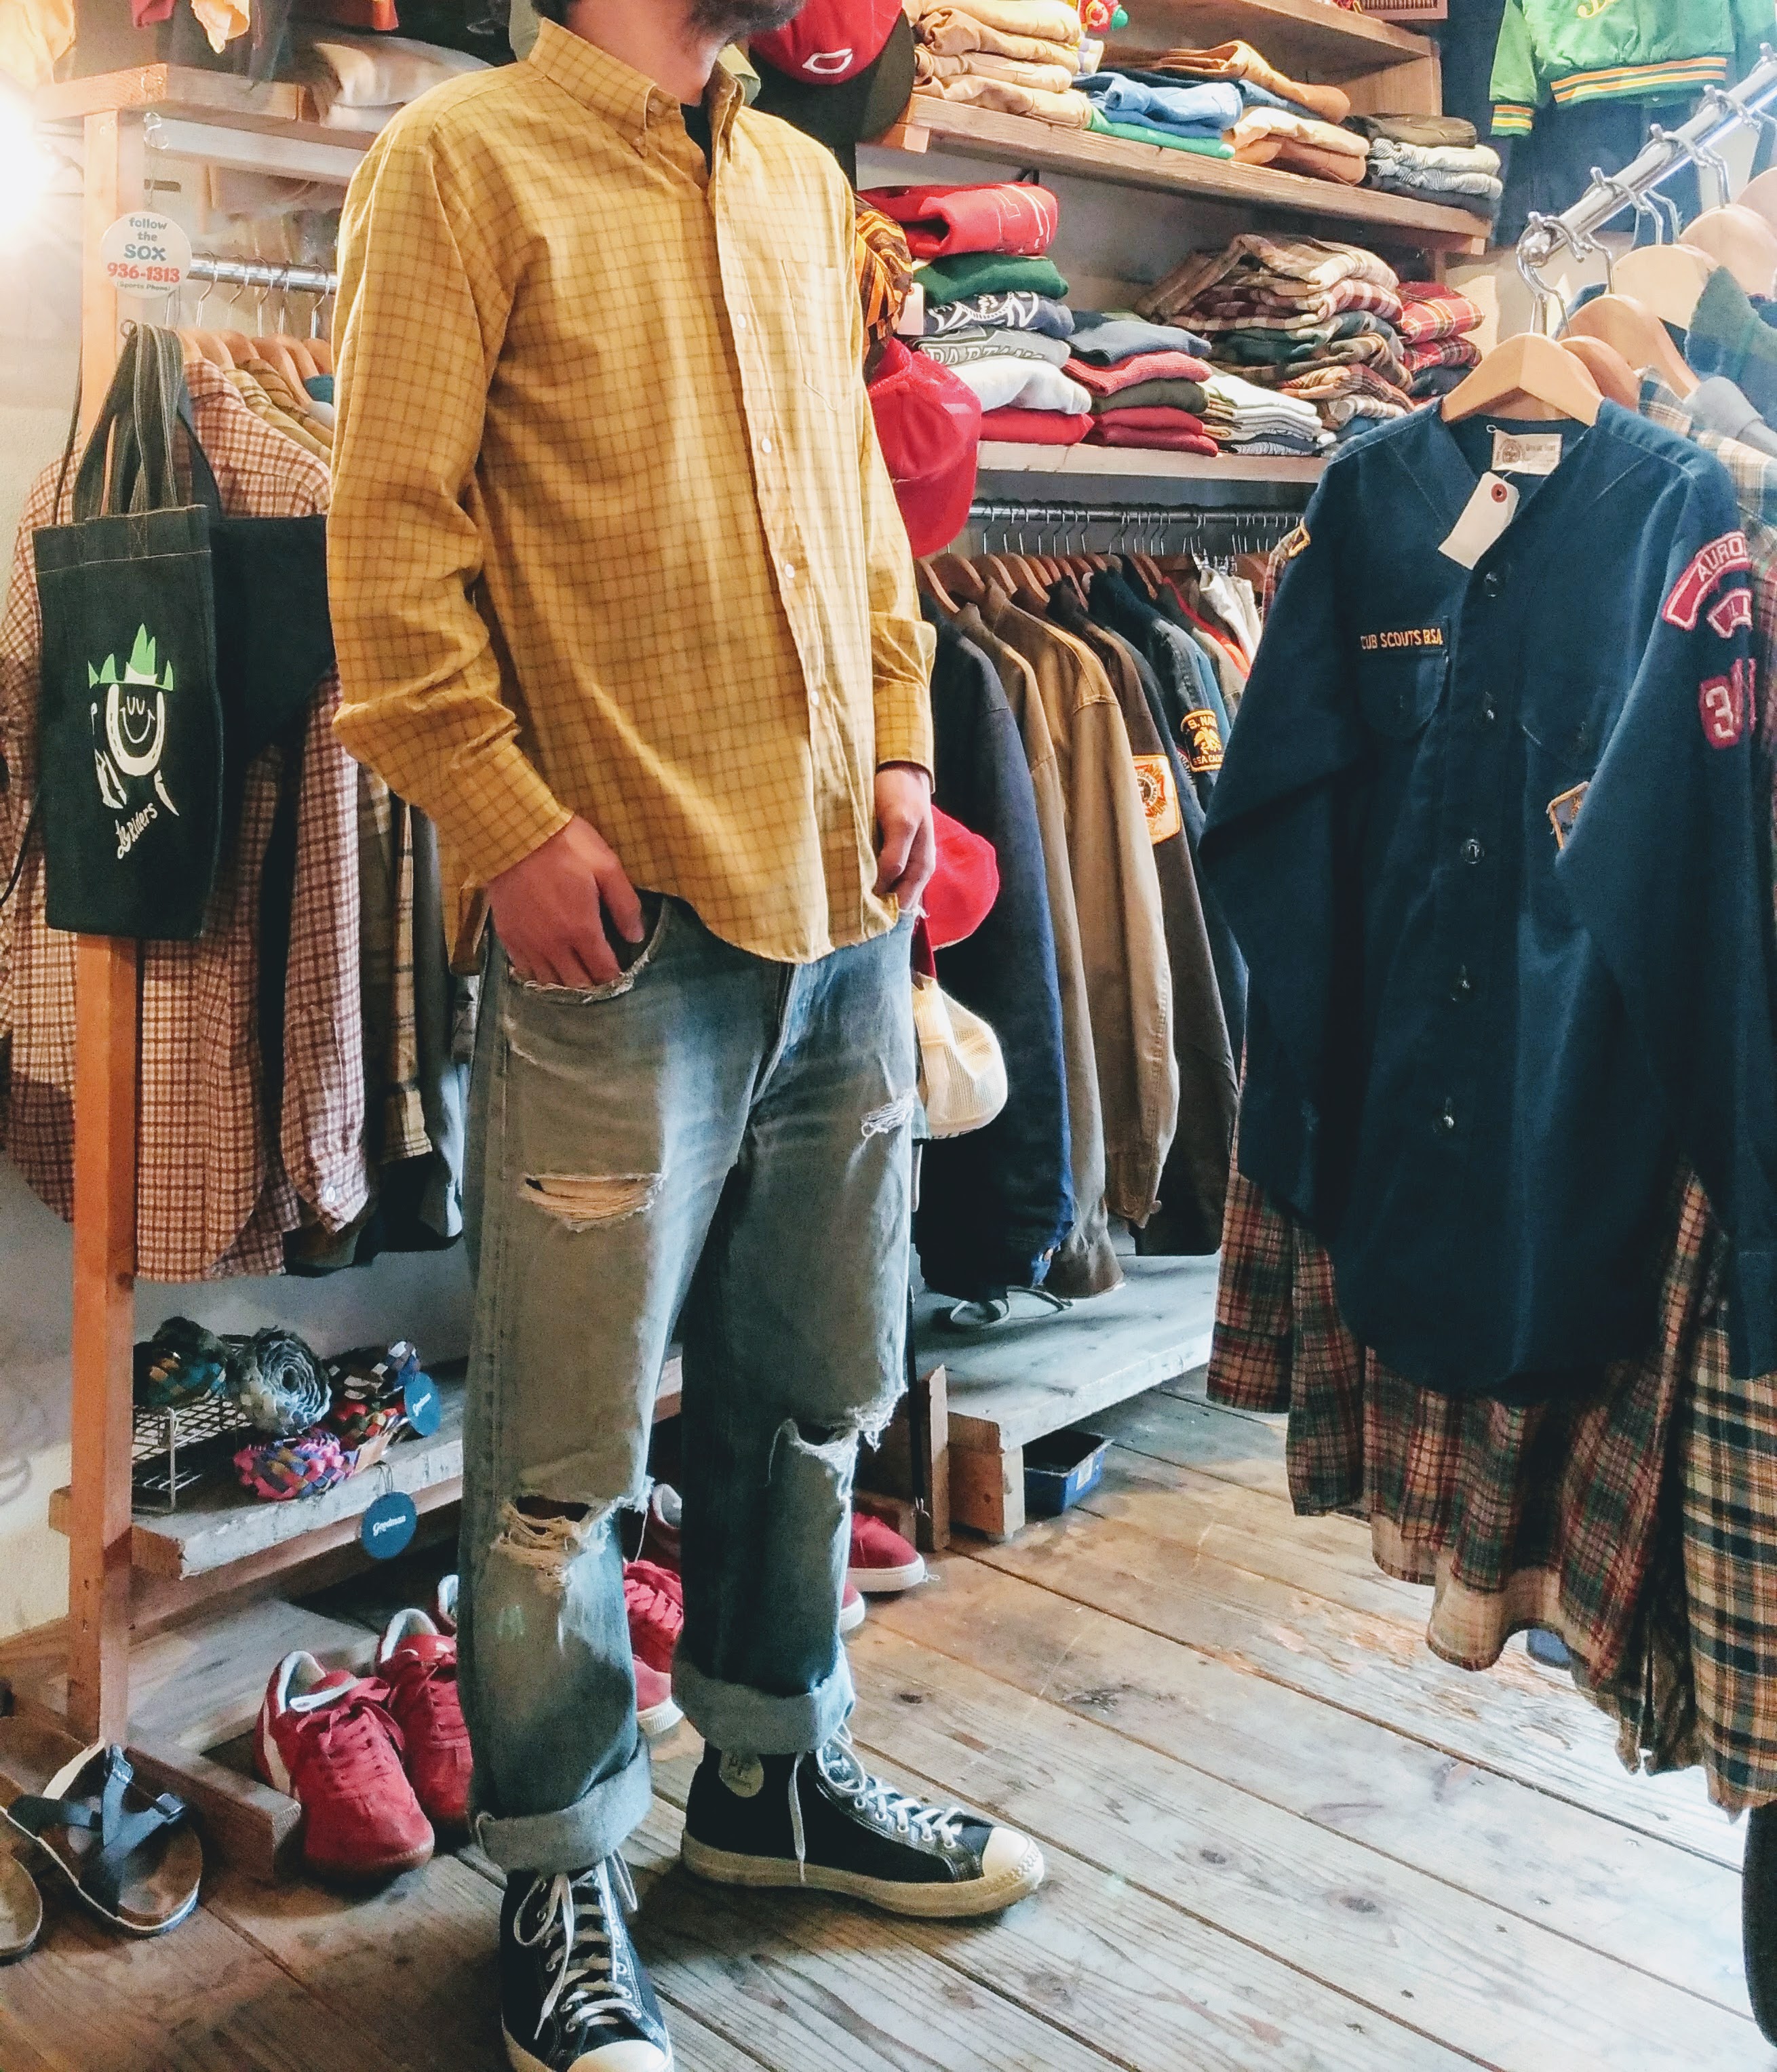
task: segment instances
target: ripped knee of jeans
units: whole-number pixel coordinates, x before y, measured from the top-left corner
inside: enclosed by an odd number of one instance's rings
[[[599,1541],[618,1506],[612,1501],[594,1503],[557,1503],[547,1498],[524,1498],[506,1502],[501,1511],[500,1527],[492,1551],[535,1572],[557,1593],[566,1588],[566,1575],[572,1563]]]
[[[599,1175],[540,1174],[524,1175],[518,1187],[520,1198],[575,1233],[642,1214],[652,1206],[660,1192],[661,1177],[659,1174]]]

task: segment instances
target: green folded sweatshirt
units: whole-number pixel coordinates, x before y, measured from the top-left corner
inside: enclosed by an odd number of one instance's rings
[[[985,294],[1014,292],[1031,293],[1059,301],[1065,298],[1069,286],[1049,260],[987,253],[958,254],[934,261],[916,272],[915,279],[923,289],[928,308]]]
[[[1088,125],[1092,133],[1222,159],[1232,159],[1235,155],[1234,148],[1219,136],[1191,134],[1154,124],[1106,119],[1095,107]]]

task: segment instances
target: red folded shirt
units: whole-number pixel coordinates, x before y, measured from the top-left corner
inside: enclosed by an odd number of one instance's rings
[[[1179,430],[1120,427],[1116,416],[1094,420],[1088,442],[1109,447],[1191,453],[1213,458],[1220,450],[1215,441],[1205,434]]]
[[[986,253],[1035,257],[1047,253],[1059,226],[1059,202],[1051,191],[1035,185],[1005,183],[978,187],[907,187],[865,191],[859,198],[904,227],[911,253],[916,261],[957,254]]]
[[[1109,396],[1150,379],[1177,378],[1202,383],[1210,379],[1214,371],[1207,363],[1183,352],[1168,350],[1138,354],[1113,366],[1100,367],[1070,358],[1063,371],[1096,395]]]
[[[1094,422],[1116,426],[1126,430],[1172,430],[1203,434],[1207,429],[1199,417],[1174,406],[1155,405],[1111,410],[1097,414]]]
[[[1095,421],[1089,414],[1076,415],[1007,406],[985,413],[982,421],[982,440],[1014,443],[1068,446],[1082,442]]]

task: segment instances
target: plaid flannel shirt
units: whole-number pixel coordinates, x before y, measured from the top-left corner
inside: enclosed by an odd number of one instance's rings
[[[248,769],[239,822],[225,845],[203,933],[196,942],[144,944],[138,1194],[139,1272],[168,1283],[282,1270],[284,1233],[298,1227],[304,1203],[329,1230],[351,1223],[368,1200],[360,1026],[356,774],[330,725],[339,695],[331,673],[318,691],[294,774],[281,745],[268,748]],[[47,927],[40,839],[33,835],[14,900],[0,915],[0,1030],[10,1036],[10,1069],[0,1109],[6,1149],[35,1192],[66,1219],[72,1214],[75,938]],[[326,466],[257,418],[219,371],[200,361],[187,369],[195,423],[229,516],[304,516],[326,508],[330,486]],[[4,855],[14,856],[35,785],[35,714],[41,625],[31,534],[71,513],[72,479],[57,513],[58,462],[39,476],[27,499],[0,633],[0,744],[10,777]],[[258,1028],[259,905],[262,873],[281,787],[299,783],[282,1042],[284,1079],[275,1096],[267,1087]]]
[[[1712,1797],[1730,1812],[1777,1799],[1777,1377],[1733,1380],[1721,1296],[1726,1244],[1694,1174],[1676,1173],[1662,1257],[1658,1330],[1641,1359],[1614,1364],[1586,1397],[1529,1407],[1437,1395],[1385,1367],[1343,1326],[1327,1251],[1236,1170],[1230,1180],[1209,1393],[1232,1407],[1289,1413],[1288,1470],[1298,1511],[1352,1511],[1369,1519],[1378,1565],[1434,1589],[1428,1644],[1464,1667],[1489,1667],[1514,1632],[1536,1624],[1559,1631],[1577,1658],[1583,1684],[1619,1725],[1619,1753],[1628,1768],[1704,1766]],[[1746,519],[1758,660],[1759,737],[1772,767],[1777,748],[1777,460],[1693,426],[1676,397],[1651,379],[1643,384],[1642,413],[1714,452],[1730,473]],[[1770,837],[1777,883],[1777,781],[1772,781]]]

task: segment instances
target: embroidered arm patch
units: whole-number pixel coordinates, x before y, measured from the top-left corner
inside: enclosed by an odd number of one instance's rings
[[[1737,746],[1744,735],[1752,702],[1754,664],[1749,658],[1735,661],[1730,675],[1705,679],[1699,686],[1699,709],[1705,740],[1712,748],[1729,749]]]
[[[1731,572],[1749,572],[1751,567],[1745,533],[1737,529],[1709,542],[1701,549],[1678,578],[1663,607],[1661,615],[1667,623],[1685,631],[1695,631],[1703,605],[1723,577]]]
[[[1730,639],[1737,631],[1750,628],[1754,622],[1750,590],[1741,585],[1725,593],[1707,612],[1707,621],[1713,631],[1722,639]]]

